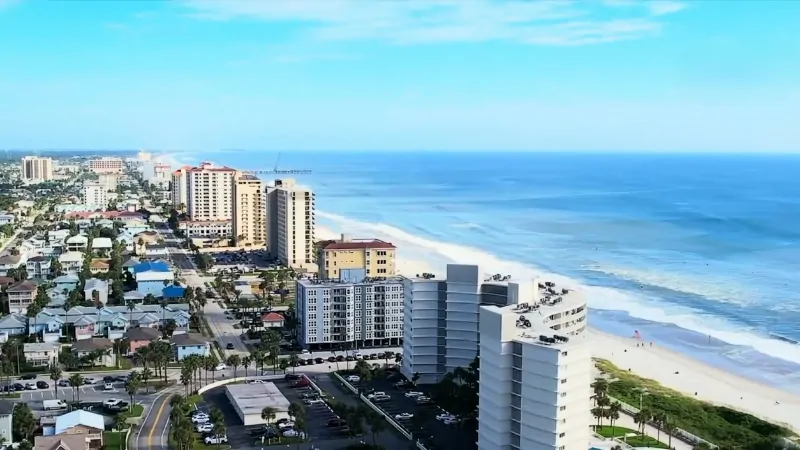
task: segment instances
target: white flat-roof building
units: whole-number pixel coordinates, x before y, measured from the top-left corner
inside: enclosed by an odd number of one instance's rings
[[[301,187],[292,179],[275,180],[273,184],[266,187],[266,213],[265,232],[268,252],[288,266],[313,271],[318,270],[314,261],[315,223],[315,195],[309,188]]]
[[[479,307],[483,304],[505,305],[517,303],[518,285],[501,279],[485,280],[478,266],[470,265],[448,264],[445,278],[404,278],[404,329],[409,331],[403,341],[403,358],[401,371],[409,380],[418,372],[420,384],[437,383],[447,373],[459,367],[468,367],[478,354],[479,340]]]
[[[537,286],[526,286],[528,293],[520,295],[519,304],[500,307],[491,305],[480,307],[480,360],[478,449],[483,450],[509,449],[584,450],[588,448],[591,420],[590,416],[591,350],[586,336],[587,308],[585,300],[577,293],[555,288],[551,282]]]
[[[264,408],[268,406],[274,408],[276,412],[276,420],[289,417],[288,412],[290,403],[273,382],[266,383],[246,384],[230,384],[225,387],[226,395],[245,426],[265,424],[265,420],[261,417],[261,413]]]
[[[108,203],[107,191],[105,187],[96,183],[85,183],[83,189],[84,204],[91,210],[98,209],[106,210]]]
[[[403,335],[403,311],[404,307],[403,278],[366,278],[359,282],[353,283],[330,280],[312,280],[304,279],[296,281],[296,310],[301,317],[299,338],[301,347],[316,349],[336,348],[344,344],[352,344],[356,347],[384,345],[398,346],[402,344]]]

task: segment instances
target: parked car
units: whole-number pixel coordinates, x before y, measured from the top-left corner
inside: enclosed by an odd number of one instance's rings
[[[310,383],[308,379],[302,378],[304,379],[297,380],[291,383],[291,387],[298,388],[302,388],[311,386],[310,385]]]
[[[314,359],[314,360],[316,364],[321,364],[325,362],[324,358],[318,357]],[[334,359],[335,361],[335,358]]]
[[[65,401],[58,399],[54,400],[43,400],[43,408],[45,411],[54,410],[62,410],[67,409],[68,405]]]
[[[26,374],[19,377],[20,380],[32,380],[36,379],[37,375],[35,374]]]
[[[234,349],[234,345],[233,343],[229,343],[226,345],[226,349],[228,350],[232,350]]]
[[[390,400],[392,398],[388,395],[384,395],[386,396],[377,396],[372,399],[373,404],[374,403],[377,403],[386,402]]]
[[[36,387],[39,389],[47,389],[49,388],[49,384],[46,382],[41,380],[36,382]]]
[[[111,382],[105,382],[104,385],[104,390],[113,390],[114,388],[113,383]]]
[[[26,383],[25,386],[25,390],[35,390],[37,389],[36,384],[31,382],[32,383]]]
[[[104,376],[103,379],[103,381],[107,383],[109,382],[113,382],[115,381],[115,377],[113,376]]]
[[[84,380],[84,384],[87,385],[91,385],[96,383],[97,381],[98,380],[92,377],[85,377]]]
[[[336,362],[337,360],[338,359],[334,356],[331,356],[327,358],[327,361],[330,362]]]
[[[227,369],[227,365],[224,363],[220,363],[216,365],[215,368],[216,371],[225,370]]]
[[[264,382],[263,380],[259,379],[249,379],[244,382],[247,384],[263,384]]]
[[[414,416],[413,414],[409,413],[402,413],[395,415],[395,419],[400,421],[411,420]]]
[[[294,422],[290,420],[285,420],[287,421],[277,423],[278,427],[282,430],[286,429],[290,429],[294,427],[295,423]]]
[[[284,377],[285,381],[290,382],[288,381],[292,381],[299,380],[301,377],[301,375],[295,374],[286,374]]]
[[[438,414],[436,417],[436,419],[440,421],[456,419],[457,418],[453,415],[448,413],[441,413],[443,414]]]
[[[102,405],[105,407],[112,407],[117,405],[122,402],[122,400],[113,398],[111,399],[104,400]]]
[[[355,375],[350,375],[346,377],[346,381],[351,382],[360,382],[361,378],[359,376]]]
[[[409,398],[413,398],[422,396],[425,395],[421,392],[415,391],[409,391],[405,393],[405,397]]]
[[[70,383],[68,379],[60,379],[57,384],[58,384],[59,387],[70,387]]]
[[[305,438],[305,433],[292,429],[283,432],[283,436],[286,437],[296,437]]]
[[[228,439],[226,435],[209,435],[204,438],[204,443],[207,445],[218,444],[223,443],[227,443]]]
[[[368,400],[369,399],[372,399],[376,397],[382,396],[386,396],[386,393],[381,391],[377,391],[379,392],[374,392],[367,395]]]
[[[210,421],[210,417],[206,414],[196,414],[198,415],[194,415],[191,417],[191,421],[196,424],[204,423],[208,423]]]
[[[300,353],[303,355],[310,355],[310,352],[306,349],[302,349]]]
[[[213,431],[213,425],[209,423],[198,423],[195,428],[197,433],[208,433]]]
[[[308,399],[304,400],[304,403],[307,405],[323,404],[325,402],[321,399],[317,398],[312,398],[314,399]]]
[[[421,405],[424,404],[429,404],[433,403],[433,401],[430,397],[424,396],[420,396],[415,399],[416,403]]]

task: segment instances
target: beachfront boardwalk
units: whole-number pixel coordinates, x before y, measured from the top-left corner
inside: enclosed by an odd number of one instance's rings
[[[635,430],[639,428],[638,425],[631,416],[623,413],[615,423],[616,426],[628,428]],[[645,428],[645,433],[649,436],[654,438],[659,437],[660,441],[666,445],[668,442],[668,436],[662,431],[658,437],[658,429],[648,424]],[[693,446],[673,437],[671,444],[672,447],[677,450],[692,450]]]

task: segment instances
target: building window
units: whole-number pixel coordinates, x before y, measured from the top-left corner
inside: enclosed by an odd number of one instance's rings
[[[567,433],[563,433],[563,432],[559,434],[560,439],[561,438],[565,437],[565,434]]]

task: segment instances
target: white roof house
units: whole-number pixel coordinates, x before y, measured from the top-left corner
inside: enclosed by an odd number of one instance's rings
[[[55,427],[55,434],[60,434],[76,426],[81,425],[101,430],[105,430],[105,425],[103,416],[98,414],[79,409],[57,417]]]
[[[171,281],[174,279],[174,275],[172,271],[167,272],[153,271],[142,272],[136,273],[135,277],[137,282],[148,281],[162,281],[167,280]]]
[[[70,251],[72,252],[67,252],[59,256],[59,261],[63,263],[66,262],[77,262],[82,263],[84,256],[83,252],[74,251]]]
[[[92,248],[95,249],[111,249],[113,244],[112,243],[112,239],[103,237],[99,237],[92,240]]]

